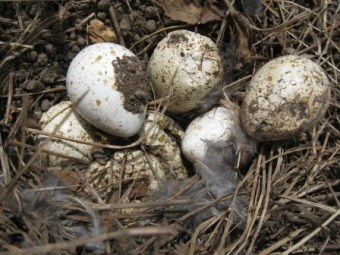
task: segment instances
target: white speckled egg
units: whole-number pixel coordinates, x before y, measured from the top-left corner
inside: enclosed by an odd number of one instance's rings
[[[135,135],[141,127],[144,121],[148,101],[150,97],[149,81],[145,72],[138,58],[130,51],[124,47],[113,43],[100,43],[89,46],[78,53],[71,63],[68,70],[66,80],[68,96],[81,116],[93,125],[102,130],[110,134],[120,137],[129,137]]]
[[[185,30],[178,30],[170,33],[158,44],[153,53],[148,65],[148,70],[155,94],[158,99],[170,95],[172,102],[167,109],[169,112],[178,114],[187,112],[196,108],[199,102],[212,91],[214,87],[220,85],[223,77],[223,72],[222,61],[217,47],[213,41],[209,38],[193,32]]]
[[[67,101],[64,101],[52,107],[45,113],[43,115],[40,121],[42,127],[42,131],[53,134],[52,133],[56,130],[55,134],[66,138],[70,138],[81,141],[90,142],[94,142],[95,138],[94,131],[92,127],[76,113],[72,106],[71,102]],[[57,153],[75,158],[85,162],[90,162],[90,155],[92,147],[93,146],[56,138],[52,138],[44,145],[44,149],[52,152]],[[74,160],[69,158],[65,158],[46,153],[42,153],[42,159],[45,164],[52,166],[69,166]],[[39,135],[36,140],[39,145],[46,140],[47,136],[43,135]]]
[[[217,107],[193,120],[189,125],[186,130],[182,142],[182,150],[185,156],[190,162],[194,163],[198,161],[201,162],[204,160],[207,149],[207,141],[212,142],[217,142],[223,140],[227,141],[231,138],[233,131],[236,119],[233,111],[224,107]]]
[[[325,73],[320,66],[308,59],[300,56],[291,55],[277,58],[266,63],[253,77],[247,87],[245,96],[241,110],[241,123],[245,131],[253,138],[264,141],[269,140],[280,140],[290,138],[308,129],[316,123],[325,113],[329,105],[330,99],[330,83]]]

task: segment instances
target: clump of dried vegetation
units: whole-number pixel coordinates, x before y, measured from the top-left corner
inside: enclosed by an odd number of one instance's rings
[[[336,254],[340,251],[339,222],[340,207],[339,152],[339,36],[339,6],[337,0],[309,0],[289,1],[269,0],[257,1],[179,1],[171,7],[166,1],[28,1],[3,3],[0,7],[0,113],[1,118],[0,153],[1,164],[0,179],[0,254],[177,254],[312,254]],[[226,56],[226,90],[231,101],[241,103],[245,86],[254,72],[267,61],[281,55],[294,54],[305,55],[321,65],[327,73],[332,85],[332,100],[326,115],[315,127],[294,140],[279,142],[261,143],[252,164],[242,171],[243,177],[235,193],[248,195],[246,225],[240,229],[233,225],[230,211],[211,217],[194,228],[185,224],[187,219],[226,198],[221,196],[212,201],[198,204],[190,211],[181,210],[181,206],[194,202],[175,195],[168,200],[154,200],[138,203],[122,203],[118,197],[115,203],[104,203],[94,192],[90,198],[81,191],[89,185],[83,174],[84,165],[76,165],[65,168],[43,166],[37,159],[41,149],[34,146],[34,135],[39,129],[38,121],[42,112],[66,97],[65,88],[65,75],[68,66],[73,57],[95,37],[97,41],[108,33],[111,41],[116,41],[129,48],[142,58],[147,59],[153,48],[166,32],[184,27],[205,34],[215,41]],[[94,18],[101,20],[111,31],[101,34],[88,26]],[[102,147],[111,147],[104,139]]]

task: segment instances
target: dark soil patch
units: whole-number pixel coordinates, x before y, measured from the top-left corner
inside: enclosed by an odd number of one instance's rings
[[[123,94],[125,99],[124,102],[124,106],[125,110],[135,113],[140,113],[144,111],[145,107],[150,99],[151,95],[150,83],[146,71],[142,67],[141,63],[137,57],[129,56],[125,56],[113,61],[112,64],[115,70],[116,78],[117,90]]]

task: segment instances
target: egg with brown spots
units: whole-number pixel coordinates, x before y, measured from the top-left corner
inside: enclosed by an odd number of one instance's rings
[[[66,81],[68,96],[81,116],[93,125],[102,130],[110,134],[120,137],[129,137],[135,135],[139,130],[144,122],[148,100],[150,99],[150,87],[146,72],[138,58],[130,51],[124,47],[113,43],[98,43],[85,48],[77,54],[70,64],[67,74]]]
[[[86,142],[93,143],[96,139],[94,133],[93,127],[80,117],[73,108],[70,101],[64,101],[52,107],[45,113],[43,115],[40,121],[42,131],[59,136],[61,138],[52,138],[47,142],[48,136],[44,135],[39,135],[36,140],[37,144],[40,145],[44,142],[46,142],[43,149],[52,153],[41,153],[41,159],[44,164],[51,166],[67,166],[76,160],[86,163],[90,163],[90,157],[92,145],[84,144],[79,142]],[[64,140],[62,137],[74,139],[75,141]]]
[[[245,97],[241,109],[241,122],[245,132],[254,138],[263,141],[270,141],[281,140],[293,137],[310,128],[322,118],[328,108],[330,101],[330,93],[331,85],[325,73],[322,68],[311,60],[304,57],[293,55],[288,56],[283,56],[270,61],[257,71],[248,85],[246,89]]]
[[[167,109],[169,112],[177,114],[185,113],[196,108],[201,101],[217,86],[221,86],[223,74],[222,60],[216,45],[211,39],[200,34],[185,30],[177,30],[168,34],[156,47],[150,59],[148,66],[148,70],[156,98],[162,98],[170,95],[170,104]]]

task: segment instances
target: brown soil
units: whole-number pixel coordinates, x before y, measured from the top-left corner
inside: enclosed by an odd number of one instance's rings
[[[150,84],[147,73],[142,67],[141,63],[137,57],[130,57],[124,56],[123,58],[119,58],[111,63],[115,69],[116,77],[117,90],[123,94],[125,99],[124,102],[124,106],[125,110],[135,113],[139,113],[143,112],[148,102],[151,98],[151,93]]]

